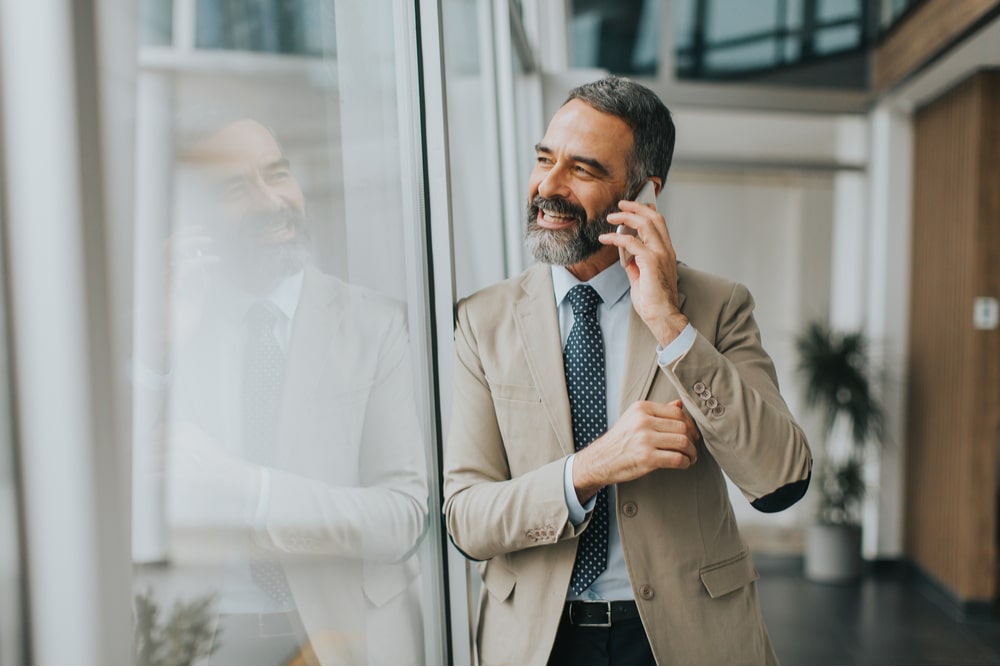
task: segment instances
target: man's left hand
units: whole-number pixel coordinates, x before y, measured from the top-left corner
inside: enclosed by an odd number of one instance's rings
[[[637,231],[639,235],[608,233],[600,236],[601,243],[623,248],[634,256],[625,268],[631,285],[631,298],[636,311],[654,334],[661,346],[665,347],[681,333],[688,323],[687,317],[680,311],[677,282],[677,265],[676,254],[664,218],[653,207],[623,199],[619,204],[620,212],[608,215],[608,223],[612,225],[624,225]]]

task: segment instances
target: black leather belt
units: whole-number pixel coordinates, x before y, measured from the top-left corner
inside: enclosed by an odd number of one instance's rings
[[[573,601],[565,603],[566,617],[570,624],[580,627],[610,627],[615,623],[631,619],[639,618],[638,608],[634,601]]]

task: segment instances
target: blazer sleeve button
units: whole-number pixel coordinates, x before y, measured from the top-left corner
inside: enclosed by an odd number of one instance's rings
[[[725,408],[721,405],[712,409],[711,412],[712,416],[717,417],[722,417],[725,413]]]
[[[719,404],[717,398],[712,397],[706,400],[706,407],[711,410],[717,407]]]
[[[647,584],[643,584],[645,585],[640,586],[639,593],[640,597],[645,600],[653,599],[654,595],[654,591],[653,587]]]
[[[699,381],[694,384],[692,388],[695,394],[701,395],[706,389],[706,385],[703,382]]]

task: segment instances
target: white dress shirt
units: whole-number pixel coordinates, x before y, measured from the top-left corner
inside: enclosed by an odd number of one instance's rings
[[[631,308],[629,280],[623,267],[617,262],[587,282],[601,297],[603,302],[598,308],[597,314],[604,342],[607,421],[609,429],[617,419],[621,388],[625,367],[625,356]],[[618,528],[616,512],[616,489],[613,485],[608,488],[609,534],[608,564],[605,571],[594,580],[590,587],[578,595],[567,590],[567,600],[630,600],[634,598],[627,572]],[[572,307],[565,298],[570,289],[581,282],[564,267],[553,265],[551,269],[562,344],[564,348],[574,321]],[[564,491],[571,521],[575,525],[579,525],[593,508],[596,498],[591,498],[585,507],[580,504],[574,487],[572,469],[575,454],[568,457],[564,474]],[[656,347],[659,365],[664,366],[674,361],[688,351],[697,337],[694,329],[689,323],[680,336],[664,348]]]

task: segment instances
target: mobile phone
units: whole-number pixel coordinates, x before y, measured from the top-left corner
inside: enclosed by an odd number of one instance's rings
[[[640,190],[634,200],[638,203],[646,205],[654,209],[656,208],[656,200],[655,183],[651,180],[647,180]],[[623,248],[619,248],[620,260],[623,267],[627,266],[631,262],[633,255]],[[629,234],[637,237],[638,233],[636,229],[623,225],[619,225],[615,231],[620,234]]]

